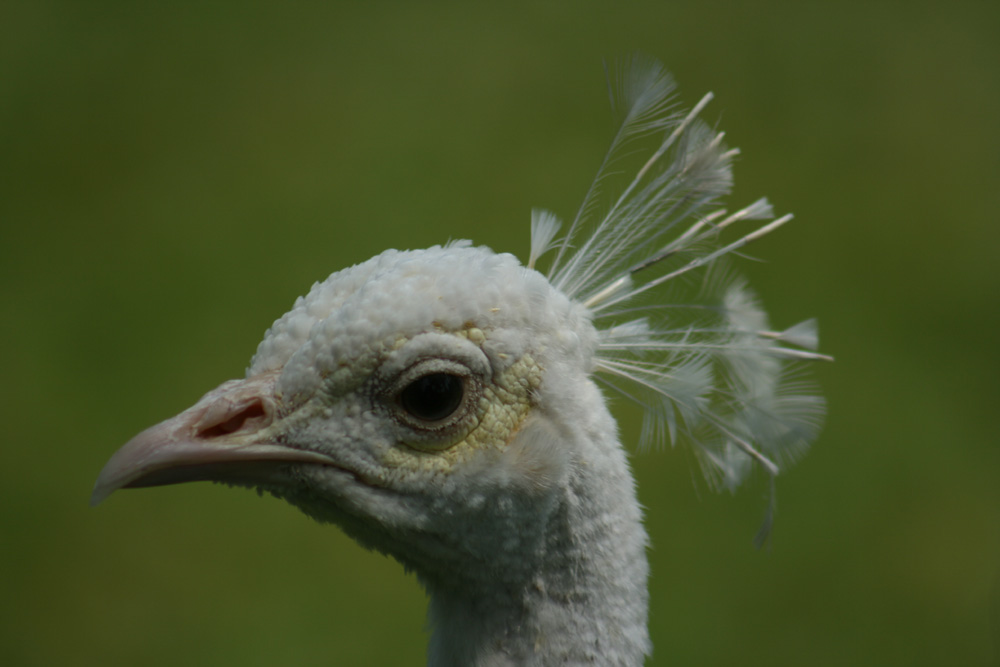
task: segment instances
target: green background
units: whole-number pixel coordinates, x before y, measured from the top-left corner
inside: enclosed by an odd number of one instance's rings
[[[361,550],[332,527],[316,525],[282,502],[208,484],[124,492],[94,510],[86,505],[93,480],[111,452],[142,429],[177,412],[223,380],[241,375],[264,329],[316,280],[389,247],[412,248],[462,237],[526,257],[530,207],[545,206],[568,218],[576,209],[615,127],[607,101],[601,60],[640,49],[663,60],[676,76],[685,105],[712,89],[717,97],[705,115],[740,149],[734,205],[765,195],[797,221],[752,248],[763,263],[741,262],[779,327],[818,316],[824,350],[838,360],[815,370],[830,403],[827,425],[811,454],[780,480],[777,523],[770,552],[750,546],[764,507],[765,485],[717,496],[694,484],[691,457],[671,450],[635,454],[634,463],[652,539],[652,664],[719,665],[980,665],[1000,662],[1000,455],[996,425],[1000,310],[1000,3],[703,2],[595,3],[139,3],[38,1],[0,5],[0,247],[3,444],[0,472],[0,663],[7,665],[421,664],[425,649],[423,593],[395,562]],[[618,401],[625,438],[639,434],[635,411]]]

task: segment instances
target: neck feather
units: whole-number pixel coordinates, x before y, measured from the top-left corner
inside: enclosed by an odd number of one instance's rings
[[[622,448],[615,446],[577,463],[542,522],[521,524],[509,559],[499,554],[494,567],[482,566],[465,570],[457,586],[453,571],[444,577],[420,576],[430,596],[429,618],[433,633],[429,649],[430,666],[579,664],[640,665],[651,649],[646,628],[648,602],[646,545],[647,541],[631,475]],[[537,547],[525,550],[524,545],[533,541]]]

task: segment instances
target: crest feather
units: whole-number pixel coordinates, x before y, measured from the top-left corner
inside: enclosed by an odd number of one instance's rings
[[[824,401],[809,384],[797,381],[791,362],[832,358],[815,352],[818,340],[816,322],[811,319],[779,332],[771,331],[766,314],[745,282],[721,267],[721,260],[793,219],[789,214],[777,218],[766,197],[730,214],[720,203],[732,188],[732,161],[739,151],[725,147],[724,135],[697,118],[713,96],[705,95],[690,112],[676,112],[673,79],[656,60],[634,55],[618,68],[612,103],[623,119],[579,210],[563,237],[553,241],[559,222],[550,212],[533,213],[531,267],[549,247],[558,250],[546,274],[553,285],[590,309],[599,336],[597,379],[645,407],[642,444],[686,442],[692,446],[710,486],[735,490],[756,465],[772,476],[806,450],[816,435],[825,410]],[[631,178],[615,190],[610,183],[641,150],[643,144],[650,144]],[[771,519],[769,510],[760,538],[766,535]],[[687,284],[700,274],[700,288]]]

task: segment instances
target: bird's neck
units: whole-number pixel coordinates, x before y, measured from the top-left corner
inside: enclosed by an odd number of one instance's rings
[[[631,475],[623,452],[617,448],[575,465],[569,480],[553,500],[552,511],[536,523],[529,520],[518,526],[509,561],[500,553],[496,561],[466,570],[458,586],[452,577],[422,578],[430,596],[429,617],[433,633],[429,649],[429,665],[495,665],[576,664],[641,665],[650,648],[647,631],[647,541]]]

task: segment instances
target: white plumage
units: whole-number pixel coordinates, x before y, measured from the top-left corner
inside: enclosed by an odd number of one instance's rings
[[[773,332],[749,290],[720,267],[722,259],[789,220],[788,215],[725,240],[729,228],[773,217],[765,199],[731,214],[716,207],[731,185],[731,151],[697,117],[710,95],[687,114],[674,113],[671,80],[658,63],[637,57],[624,65],[616,97],[623,123],[576,218],[561,238],[554,214],[534,212],[529,263],[463,241],[414,251],[390,250],[319,282],[268,330],[243,379],[226,382],[185,412],[140,434],[113,456],[96,482],[94,503],[120,488],[208,479],[266,490],[322,521],[334,522],[363,545],[392,555],[415,573],[430,594],[431,665],[640,664],[651,649],[646,628],[647,541],[628,463],[598,381],[646,407],[645,440],[692,444],[710,484],[735,488],[757,464],[773,478],[780,464],[805,450],[823,413],[823,400],[789,376],[787,361],[820,359],[812,322]],[[655,139],[652,151],[636,164],[638,176],[615,185],[640,144]],[[545,275],[534,269],[546,251],[553,259]]]

